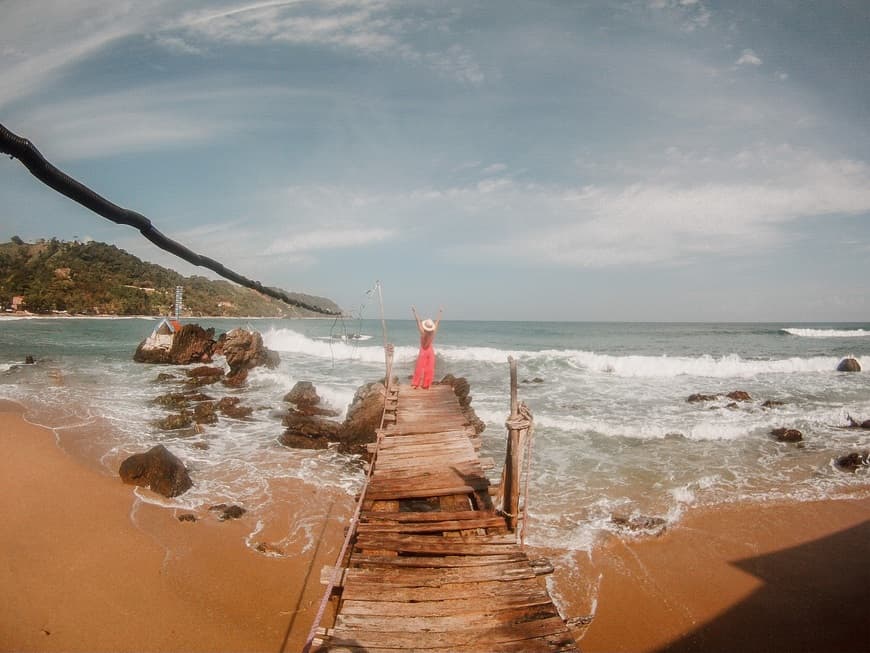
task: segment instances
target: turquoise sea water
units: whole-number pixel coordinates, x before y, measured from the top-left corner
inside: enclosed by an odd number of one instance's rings
[[[728,501],[809,500],[845,494],[870,496],[868,469],[850,475],[834,467],[833,460],[844,453],[870,448],[870,430],[846,429],[847,416],[870,420],[870,324],[678,324],[443,321],[436,342],[438,378],[447,373],[469,378],[474,408],[487,425],[482,454],[502,461],[508,405],[508,355],[519,359],[520,396],[536,416],[527,542],[573,549],[589,548],[600,531],[613,529],[612,515],[649,515],[676,521],[687,511]],[[221,502],[239,503],[255,513],[268,514],[271,481],[288,477],[353,493],[362,481],[361,465],[333,451],[295,451],[280,446],[282,397],[298,380],[311,380],[327,403],[344,412],[358,385],[383,375],[383,337],[380,321],[198,319],[198,323],[221,332],[240,326],[260,330],[268,347],[281,352],[281,366],[275,370],[256,369],[243,390],[211,386],[204,390],[215,398],[234,393],[256,409],[250,421],[225,419],[196,437],[183,437],[157,430],[152,421],[166,414],[150,400],[171,388],[153,383],[159,371],[173,370],[132,362],[133,350],[157,323],[150,319],[0,319],[0,396],[26,404],[28,420],[55,428],[61,445],[73,426],[79,443],[107,474],[115,474],[123,457],[162,442],[190,466],[196,486],[171,502],[137,489],[144,500],[193,509]],[[388,340],[396,345],[397,375],[408,377],[416,355],[416,326],[409,320],[387,322]],[[730,399],[688,404],[690,393],[722,394],[735,390],[749,391],[753,401],[733,405]],[[301,507],[287,540],[309,538],[318,517]],[[806,438],[800,446],[775,442],[768,433],[775,427],[799,428]],[[856,356],[865,372],[837,373],[836,364],[846,355]],[[27,354],[35,357],[36,366],[20,366]],[[764,400],[782,401],[781,407],[763,408]],[[334,336],[360,333],[361,339],[340,340]]]

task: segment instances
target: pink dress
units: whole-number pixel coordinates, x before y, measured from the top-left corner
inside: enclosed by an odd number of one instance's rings
[[[421,344],[412,380],[412,386],[418,386],[425,389],[429,388],[434,378],[435,368],[435,353],[433,345],[433,335],[430,331],[429,333],[421,334]]]

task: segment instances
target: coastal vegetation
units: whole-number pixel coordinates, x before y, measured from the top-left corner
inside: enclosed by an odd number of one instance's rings
[[[55,238],[29,243],[14,235],[11,240],[0,244],[0,304],[3,310],[24,311],[35,314],[108,315],[167,315],[174,309],[175,287],[184,287],[182,316],[270,317],[304,317],[318,314],[302,308],[292,306],[223,280],[216,281],[200,276],[186,277],[170,269],[144,261],[113,245],[97,242],[62,241]],[[338,312],[340,308],[329,299],[298,293],[289,293],[291,298]]]

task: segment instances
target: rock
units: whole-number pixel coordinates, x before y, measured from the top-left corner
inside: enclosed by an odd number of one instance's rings
[[[174,430],[186,428],[193,423],[193,416],[188,410],[183,410],[177,414],[172,414],[156,422],[156,426],[162,430]]]
[[[196,522],[197,518],[194,514],[190,513],[184,513],[177,516],[177,519],[182,522]]]
[[[163,407],[175,410],[187,408],[189,405],[189,400],[187,396],[182,393],[175,393],[171,392],[154,398],[154,403]]]
[[[840,361],[836,369],[841,372],[861,372],[861,367],[858,361],[853,357],[846,357]]]
[[[213,397],[207,395],[201,392],[197,391],[187,391],[184,395],[188,401],[193,402],[213,401]]]
[[[719,398],[719,395],[708,395],[697,393],[691,395],[687,398],[687,402],[692,403],[711,401],[713,401]]]
[[[124,483],[148,487],[153,491],[166,497],[172,497],[180,495],[192,487],[192,482],[183,463],[162,445],[157,445],[144,453],[135,454],[129,457],[120,464],[119,475]]]
[[[771,430],[771,434],[777,441],[782,442],[792,443],[801,441],[803,439],[803,435],[799,430],[790,428],[776,428]]]
[[[838,457],[835,461],[835,465],[843,471],[854,472],[861,467],[864,467],[870,465],[870,451],[864,451],[862,452],[855,452]]]
[[[223,370],[218,367],[203,365],[187,370],[186,375],[191,378],[206,378],[219,377],[223,376]]]
[[[198,424],[213,424],[218,422],[218,417],[216,413],[216,406],[215,402],[206,401],[199,403],[195,406],[193,419]]]
[[[176,376],[172,374],[160,372],[157,376],[155,380],[156,383],[162,383],[177,380]]]
[[[446,384],[452,386],[468,424],[473,428],[476,434],[482,433],[486,427],[485,423],[477,416],[473,408],[470,406],[472,399],[470,395],[470,385],[466,378],[462,377],[458,377],[448,374],[441,380],[441,384]]]
[[[218,519],[221,521],[225,521],[229,519],[238,519],[248,511],[240,506],[236,505],[219,504],[210,507],[209,511],[219,511]]]
[[[228,417],[239,419],[245,418],[251,415],[253,411],[253,408],[239,405],[240,401],[239,397],[223,397],[217,404],[217,408],[223,414]]]
[[[270,368],[276,368],[280,362],[280,358],[277,352],[270,350],[263,345],[262,336],[257,332],[248,331],[243,329],[233,329],[224,336],[221,340],[220,350],[230,368],[228,378],[238,377],[241,371],[264,365]],[[243,377],[241,383],[245,382]]]
[[[741,390],[738,390],[730,392],[726,396],[734,401],[740,402],[751,401],[751,397],[749,393]]]
[[[214,338],[214,329],[205,330],[197,324],[186,324],[173,336],[171,348],[167,349],[163,347],[149,345],[147,338],[139,344],[133,358],[135,362],[183,365],[211,360],[212,350],[215,344]]]
[[[386,390],[383,382],[377,381],[361,385],[357,390],[351,404],[348,408],[347,415],[338,432],[339,450],[346,453],[366,454],[365,444],[376,441],[376,431],[380,426]]]
[[[535,377],[531,380],[527,379],[523,379],[522,383],[526,384],[533,383],[543,383],[543,379],[539,377]]]
[[[203,362],[210,361],[215,343],[213,328],[205,329],[196,324],[186,324],[174,337],[169,357],[171,363],[179,365],[185,365],[196,362]]]
[[[667,526],[667,522],[664,518],[645,516],[638,516],[630,517],[614,515],[611,520],[611,522],[623,529],[635,532],[645,531],[646,532],[652,532],[657,535],[661,535],[665,530]]]
[[[314,406],[320,403],[321,399],[317,393],[315,386],[309,381],[299,381],[294,386],[282,399],[286,402],[295,404],[298,406]]]
[[[228,374],[226,378],[223,381],[224,385],[235,388],[243,386],[246,382],[249,371],[248,369],[241,369],[233,373]]]
[[[25,358],[25,364],[31,365],[34,364],[34,359],[32,355],[27,355]]]
[[[779,407],[784,405],[784,402],[772,400],[766,400],[762,405],[763,408],[770,408]]]
[[[849,422],[849,427],[852,428],[870,429],[870,419],[859,422],[850,416],[846,416]]]
[[[302,449],[312,449],[316,450],[325,449],[329,446],[329,440],[324,437],[310,436],[294,432],[289,429],[278,437],[278,442],[284,446],[291,448]]]
[[[267,543],[261,543],[263,542],[257,544],[255,548],[258,552],[263,553],[267,555],[278,556],[284,556],[285,552],[280,548],[274,545]]]
[[[317,416],[306,415],[295,411],[292,411],[283,418],[283,423],[290,431],[310,437],[316,437],[321,436],[329,440],[336,441],[339,439],[339,432],[342,428],[342,424],[336,421]]]

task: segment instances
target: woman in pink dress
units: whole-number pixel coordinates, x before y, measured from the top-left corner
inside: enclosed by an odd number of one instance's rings
[[[433,380],[435,369],[435,354],[433,343],[440,321],[443,308],[439,308],[438,316],[434,321],[429,318],[421,321],[413,305],[412,312],[416,321],[420,335],[420,348],[411,384],[414,389],[421,387],[428,390]]]

